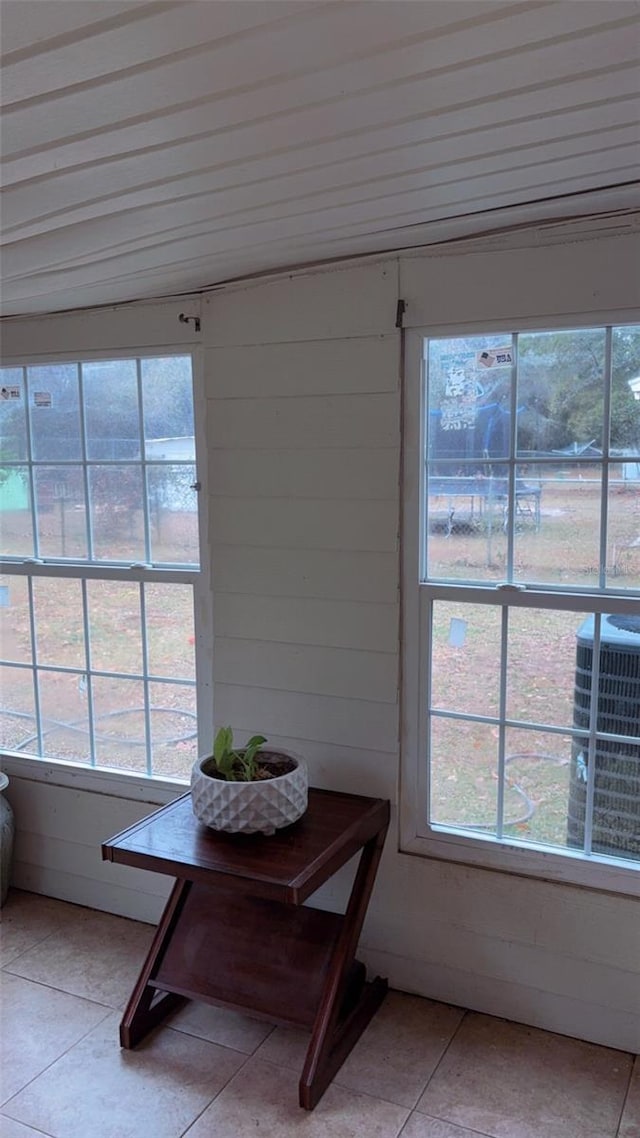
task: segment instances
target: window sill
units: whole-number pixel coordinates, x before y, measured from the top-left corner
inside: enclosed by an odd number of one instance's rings
[[[524,843],[507,843],[469,837],[453,833],[439,834],[430,837],[405,835],[400,844],[400,853],[456,863],[491,871],[536,878],[543,881],[640,898],[640,865],[622,859],[597,856],[597,860],[579,856],[572,851],[544,850],[538,847],[526,848]]]
[[[112,769],[102,769],[87,767],[58,760],[38,758],[3,750],[0,754],[0,767],[11,778],[20,778],[29,781],[43,782],[55,786],[157,805],[164,805],[188,790],[187,781],[162,779],[155,777],[140,776],[134,773],[125,773]]]

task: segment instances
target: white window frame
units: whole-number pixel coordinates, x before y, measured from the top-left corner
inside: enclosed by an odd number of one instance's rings
[[[212,679],[212,601],[207,509],[206,404],[204,381],[204,351],[192,320],[173,340],[167,336],[167,325],[172,333],[182,311],[193,312],[195,305],[187,299],[179,304],[160,304],[105,312],[33,319],[30,323],[42,329],[45,343],[49,337],[56,342],[56,350],[2,355],[2,367],[30,367],[81,361],[85,362],[190,355],[192,363],[193,401],[198,498],[199,568],[163,568],[152,570],[134,566],[127,568],[94,561],[81,569],[76,561],[70,566],[54,558],[29,566],[29,559],[0,559],[0,570],[5,574],[29,575],[41,578],[52,576],[80,579],[100,578],[136,582],[149,580],[191,584],[194,592],[196,697],[198,753],[202,754],[211,744],[214,725]],[[45,756],[2,750],[2,769],[13,776],[143,801],[161,803],[174,797],[188,780],[76,763]],[[85,347],[88,326],[104,317],[105,334],[97,337],[105,345],[99,349]],[[131,326],[131,315],[137,316],[134,326],[140,332],[139,341]],[[23,340],[22,328],[18,329],[17,339]],[[59,348],[60,338],[66,343],[63,351]]]
[[[423,403],[423,355],[425,339],[445,337],[603,326],[640,322],[640,311],[593,313],[556,317],[517,318],[507,321],[488,318],[452,325],[410,328],[405,334],[403,390],[402,519],[402,651],[400,799],[400,850],[405,853],[516,874],[640,897],[640,864],[598,854],[588,857],[576,850],[546,849],[513,839],[496,839],[428,825],[426,750],[426,695],[429,652],[428,607],[432,600],[461,600],[461,589],[469,602],[497,604],[498,582],[481,585],[421,583],[424,515],[422,493],[425,446]],[[499,601],[510,606],[562,607],[573,611],[610,612],[612,596],[616,598],[616,611],[638,613],[639,597],[610,591],[597,597],[589,592],[526,588],[526,601],[517,588],[506,588]]]

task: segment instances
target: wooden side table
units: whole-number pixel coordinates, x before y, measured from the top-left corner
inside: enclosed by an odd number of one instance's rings
[[[365,968],[355,955],[389,822],[389,801],[316,789],[310,789],[308,810],[298,822],[270,837],[218,835],[198,822],[192,812],[189,793],[102,844],[103,859],[175,876],[176,881],[120,1025],[121,1046],[131,1049],[186,999],[195,999],[236,1009],[275,1023],[310,1029],[311,1037],[299,1085],[300,1106],[312,1110],[385,997],[388,981],[379,977],[367,982]],[[342,915],[302,904],[356,853],[361,852],[349,900]]]

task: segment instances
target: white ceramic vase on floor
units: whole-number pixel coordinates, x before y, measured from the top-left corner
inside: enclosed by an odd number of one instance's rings
[[[13,811],[3,792],[8,785],[9,780],[6,774],[0,772],[0,907],[4,904],[8,893],[15,831]]]

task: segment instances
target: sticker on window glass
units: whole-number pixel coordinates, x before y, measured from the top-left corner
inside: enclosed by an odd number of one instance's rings
[[[4,400],[19,400],[21,397],[21,390],[19,385],[10,385],[0,387],[0,397]]]
[[[478,352],[477,354],[476,361],[478,367],[486,368],[512,366],[514,359],[513,350],[511,346],[507,346]]]
[[[34,406],[43,408],[52,406],[52,397],[51,392],[45,391],[36,391],[33,395]]]
[[[465,642],[467,627],[467,621],[457,618],[452,618],[450,622],[449,643],[451,647],[463,647]]]
[[[475,361],[474,356],[467,355],[466,359],[461,356],[450,355],[443,357],[441,362],[445,376],[445,388],[440,410],[440,426],[443,431],[459,431],[471,428],[475,425],[477,396],[481,393],[474,369]]]

